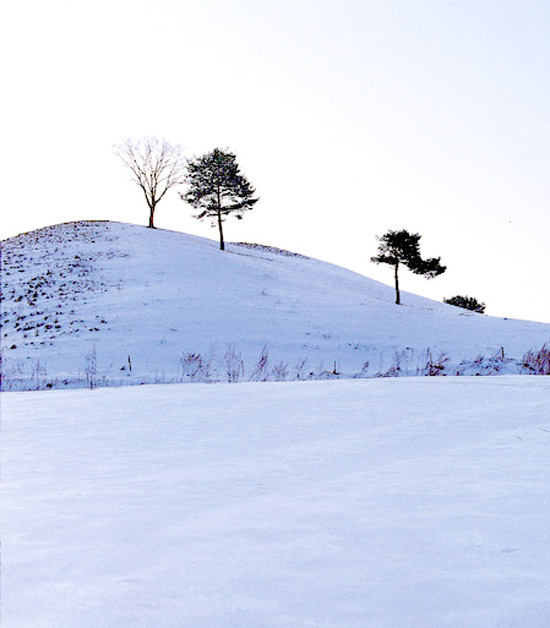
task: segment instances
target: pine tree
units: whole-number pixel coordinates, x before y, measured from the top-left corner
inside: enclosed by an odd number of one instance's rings
[[[199,219],[208,218],[212,219],[212,226],[218,225],[220,241],[220,251],[225,248],[222,224],[229,215],[233,214],[240,219],[244,211],[250,210],[259,199],[255,197],[255,190],[241,173],[234,154],[217,148],[211,152],[189,160],[186,181],[189,187],[186,193],[180,194],[181,198],[200,212],[193,217]]]
[[[377,264],[384,263],[394,267],[394,272],[396,299],[396,304],[400,305],[399,276],[399,268],[401,264],[407,267],[415,274],[422,275],[428,279],[433,278],[445,272],[446,267],[440,264],[440,257],[423,259],[420,254],[419,242],[421,237],[418,233],[412,234],[405,230],[395,231],[390,230],[382,236],[377,238],[379,242],[378,255],[372,257],[371,261]]]

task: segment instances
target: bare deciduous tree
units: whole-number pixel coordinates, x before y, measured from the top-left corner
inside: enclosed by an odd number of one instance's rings
[[[154,228],[154,215],[156,207],[169,189],[185,182],[186,163],[181,146],[153,136],[136,139],[127,139],[122,143],[115,146],[115,153],[132,173],[132,179],[142,190],[149,208],[149,228]]]

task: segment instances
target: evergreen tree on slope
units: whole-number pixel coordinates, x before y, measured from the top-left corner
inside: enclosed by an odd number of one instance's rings
[[[371,261],[377,264],[384,263],[394,267],[394,273],[396,300],[396,304],[400,305],[399,274],[399,265],[404,265],[415,274],[422,275],[428,279],[433,278],[445,272],[446,267],[440,264],[440,257],[434,258],[422,259],[420,252],[419,243],[421,236],[417,233],[412,234],[405,230],[395,231],[390,230],[382,236],[377,238],[379,242],[377,255],[372,257]]]
[[[198,219],[208,218],[212,219],[212,226],[218,225],[221,251],[225,248],[222,224],[228,216],[233,214],[240,219],[245,211],[252,209],[255,204],[259,199],[255,197],[255,190],[241,173],[234,154],[217,148],[212,151],[201,156],[188,160],[188,165],[186,181],[189,189],[184,194],[180,194],[181,198],[199,211],[194,217]]]

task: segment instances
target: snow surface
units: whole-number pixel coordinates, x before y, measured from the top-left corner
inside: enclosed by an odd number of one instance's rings
[[[550,324],[485,317],[403,292],[403,306],[395,306],[393,288],[317,260],[259,245],[231,245],[222,253],[212,241],[173,232],[109,222],[82,221],[49,227],[2,242],[2,390],[2,398],[2,628],[286,628],[290,626],[332,628],[518,628],[546,628],[550,622],[550,511],[548,507],[550,428],[550,378],[521,375],[524,353],[550,342]],[[376,378],[384,375],[450,375],[444,378]],[[183,386],[179,382],[224,381],[241,383]],[[453,374],[501,374],[498,378],[457,377]],[[120,386],[164,382],[175,385]],[[339,379],[339,381],[262,381]]]
[[[544,628],[550,624],[550,378],[527,376],[376,379],[280,383],[207,384],[2,393],[2,628],[278,628],[301,627],[344,628]]]
[[[487,317],[403,292],[403,306],[394,305],[394,288],[333,265],[267,247],[231,245],[222,253],[213,241],[174,232],[112,222],[83,221],[53,226],[2,241],[2,365],[4,390],[53,388],[208,380],[293,379],[427,374],[438,364],[443,374],[484,374],[521,372],[524,352],[539,349],[550,340],[550,324]],[[261,373],[256,370],[264,346],[268,362]],[[200,356],[202,371],[195,373],[189,356]]]

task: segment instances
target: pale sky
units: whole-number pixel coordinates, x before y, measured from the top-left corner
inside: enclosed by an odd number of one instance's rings
[[[330,0],[94,0],[30,0],[9,3],[2,9],[3,141],[1,164],[3,174],[1,238],[59,222],[84,219],[104,219],[147,224],[146,202],[111,148],[123,138],[156,135],[183,146],[189,157],[218,147],[231,149],[262,200],[240,221],[225,222],[226,240],[269,244],[326,260],[392,285],[392,268],[371,264],[378,236],[392,228],[420,232],[423,255],[440,256],[448,271],[430,282],[403,271],[401,289],[440,300],[460,293],[487,302],[487,314],[550,322],[549,270],[550,202],[550,5],[547,0]],[[193,212],[173,190],[157,207],[156,226],[217,239],[216,231],[190,217]]]

